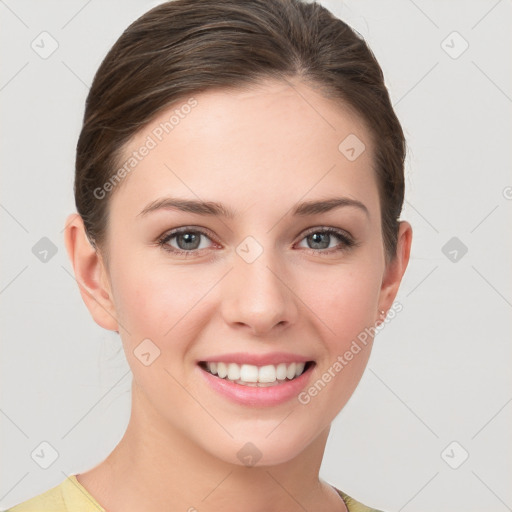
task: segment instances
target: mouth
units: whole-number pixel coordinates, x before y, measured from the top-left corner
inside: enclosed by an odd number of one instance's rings
[[[272,364],[260,366],[248,364],[239,364],[231,362],[223,362],[201,361],[197,364],[203,371],[218,379],[242,386],[262,388],[280,386],[284,385],[301,377],[309,373],[315,365],[315,361],[298,362]]]

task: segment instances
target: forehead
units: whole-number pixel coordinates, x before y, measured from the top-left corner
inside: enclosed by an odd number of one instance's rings
[[[184,98],[160,113],[130,141],[124,150],[121,166],[131,158],[133,166],[126,166],[126,176],[119,184],[112,199],[112,203],[127,202],[137,208],[164,195],[217,200],[222,197],[236,210],[249,204],[275,207],[282,203],[284,194],[293,202],[305,197],[338,193],[372,202],[379,201],[373,166],[373,145],[368,132],[359,116],[340,102],[325,98],[307,85],[297,81],[266,81],[246,88],[210,90]]]

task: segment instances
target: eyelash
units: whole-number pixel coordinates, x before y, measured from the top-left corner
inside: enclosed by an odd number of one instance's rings
[[[333,235],[341,240],[341,246],[328,249],[317,249],[305,248],[306,251],[322,255],[328,255],[349,250],[360,245],[360,244],[347,234],[344,231],[329,227],[317,227],[306,232],[300,241],[309,236],[317,233]],[[200,234],[203,235],[211,240],[212,238],[207,232],[201,229],[189,227],[183,227],[168,232],[158,239],[158,245],[167,252],[172,254],[181,255],[185,257],[194,257],[202,249],[185,250],[177,249],[168,245],[168,242],[179,234],[188,233]]]

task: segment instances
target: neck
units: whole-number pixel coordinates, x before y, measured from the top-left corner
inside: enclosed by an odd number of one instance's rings
[[[220,460],[190,441],[187,436],[173,428],[158,415],[139,388],[133,383],[132,390],[132,410],[130,420],[124,436],[106,460],[91,470],[78,476],[78,480],[108,512],[179,510],[188,512],[239,511],[254,512],[264,510],[268,512],[286,511],[323,510],[331,512],[345,512],[346,508],[341,499],[333,488],[319,479],[319,471],[330,427],[326,429],[296,457],[284,463],[270,466],[248,466],[233,464]]]

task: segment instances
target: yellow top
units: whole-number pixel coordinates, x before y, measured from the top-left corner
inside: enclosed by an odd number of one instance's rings
[[[58,485],[42,493],[7,510],[6,512],[106,512],[90,493],[78,482],[75,475],[71,475]],[[349,512],[382,512],[375,509],[370,508],[358,502],[340,490],[334,487],[345,503]]]

